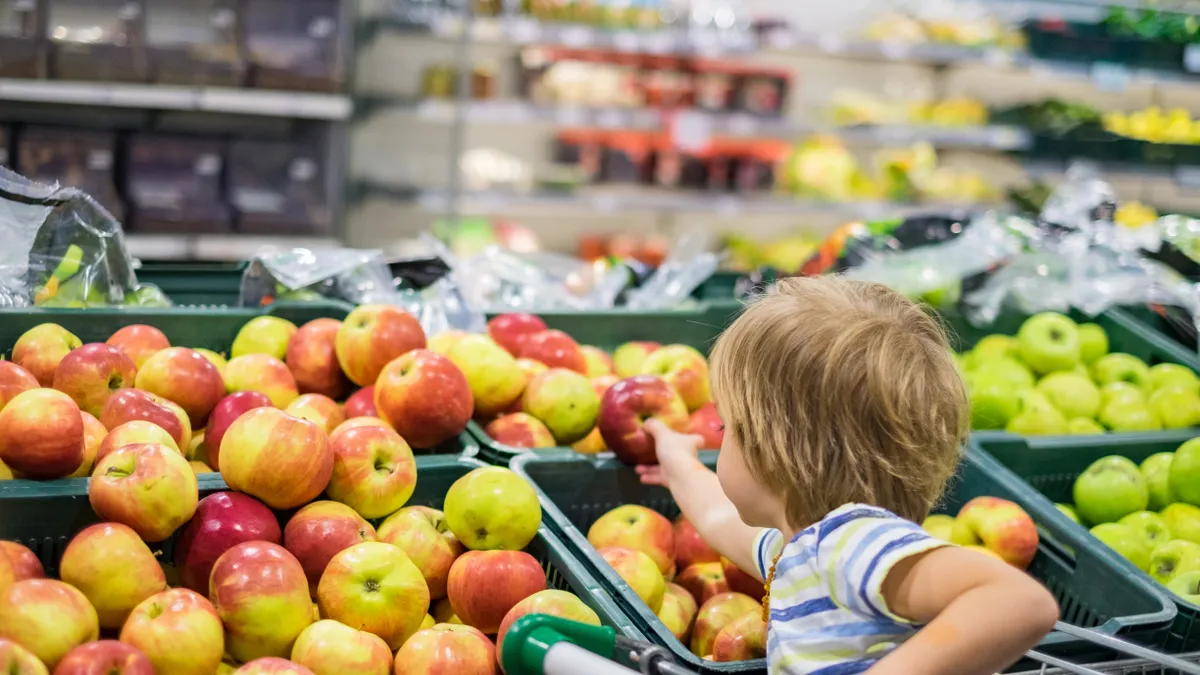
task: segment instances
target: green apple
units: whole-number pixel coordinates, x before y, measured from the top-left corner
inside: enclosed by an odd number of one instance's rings
[[[1075,509],[1072,505],[1060,503],[1055,503],[1055,507],[1062,513],[1075,523],[1082,524],[1081,520]]]
[[[267,354],[281,361],[285,359],[288,343],[297,331],[296,325],[289,321],[275,316],[260,316],[251,320],[242,327],[233,341],[230,354],[232,359],[247,354]]]
[[[1061,370],[1072,370],[1080,360],[1080,346],[1078,330],[1075,322],[1066,316],[1055,312],[1043,312],[1030,317],[1023,322],[1017,334],[1019,354],[1021,358],[1035,373],[1042,375]]]
[[[1038,407],[1025,410],[1019,413],[1009,421],[1004,429],[1010,433],[1024,435],[1065,435],[1068,431],[1066,418],[1056,409],[1052,407]]]
[[[1144,571],[1149,569],[1152,552],[1143,535],[1134,528],[1128,525],[1110,522],[1098,525],[1091,529],[1091,534],[1131,562],[1137,567]]]
[[[1116,401],[1131,401],[1140,403],[1144,403],[1146,400],[1141,388],[1128,382],[1120,381],[1103,384],[1100,388],[1102,407]]]
[[[1149,495],[1149,502],[1148,509],[1155,511],[1160,511],[1170,504],[1179,501],[1170,487],[1170,470],[1175,454],[1171,452],[1160,452],[1146,458],[1140,465],[1140,469],[1147,484]]]
[[[443,510],[447,527],[462,544],[471,550],[522,550],[532,541],[541,523],[541,510],[536,491],[523,477],[503,467],[482,467],[473,470],[455,481],[446,493]]]
[[[978,362],[972,374],[976,381],[985,378],[989,381],[996,381],[1005,383],[1014,390],[1020,390],[1034,386],[1035,379],[1032,373],[1026,366],[1016,359],[1008,357],[998,357],[984,362]]]
[[[1079,417],[1092,418],[1099,412],[1101,402],[1099,390],[1087,377],[1071,372],[1055,372],[1044,377],[1037,385],[1037,390],[1045,395],[1052,405],[1069,418]]]
[[[1181,539],[1176,539],[1160,545],[1153,550],[1148,572],[1156,581],[1165,584],[1175,577],[1183,573],[1200,571],[1200,544]]]
[[[933,537],[947,541],[951,541],[951,536],[956,519],[952,516],[941,514],[935,514],[927,517],[922,524],[922,528]]]
[[[1084,417],[1077,417],[1068,420],[1067,427],[1067,433],[1073,435],[1087,435],[1102,434],[1106,432],[1105,428],[1093,419]]]
[[[1150,395],[1147,402],[1150,409],[1162,423],[1164,429],[1177,429],[1188,428],[1200,424],[1200,394],[1193,385],[1172,384],[1155,390]]]
[[[1018,392],[1006,383],[992,379],[982,380],[974,378],[969,394],[972,429],[1002,429],[1019,411],[1020,405]]]
[[[1115,401],[1101,408],[1099,420],[1104,426],[1113,431],[1155,431],[1163,429],[1161,422],[1147,404],[1129,401]]]
[[[977,364],[976,363],[975,356],[973,352],[969,350],[957,354],[957,361],[964,373],[968,373],[974,370]]]
[[[1167,589],[1184,600],[1194,605],[1200,604],[1200,571],[1193,571],[1180,574],[1172,579],[1166,585]]]
[[[1173,503],[1164,508],[1160,513],[1175,539],[1181,539],[1200,544],[1200,508],[1190,504],[1180,503]]]
[[[1022,412],[1034,410],[1049,409],[1057,410],[1046,396],[1035,389],[1031,388],[1020,391],[1019,394]]]
[[[1171,492],[1182,502],[1193,505],[1200,505],[1200,438],[1195,438],[1184,443],[1177,448],[1170,466],[1169,475],[1169,484]]]
[[[1141,360],[1129,354],[1123,353],[1111,353],[1100,358],[1092,366],[1092,372],[1094,380],[1101,385],[1120,381],[1127,382],[1143,389],[1149,379],[1149,367]]]
[[[1108,336],[1102,327],[1094,323],[1086,323],[1078,325],[1081,358],[1082,362],[1089,365],[1093,363],[1108,352],[1109,346]]]
[[[976,363],[981,364],[985,361],[998,358],[1010,358],[1018,355],[1018,340],[1012,336],[997,334],[982,337],[975,345],[972,351],[975,355]]]
[[[1160,515],[1151,511],[1138,511],[1122,517],[1118,522],[1132,527],[1144,536],[1147,543],[1152,550],[1163,544],[1167,543],[1172,538],[1170,530]]]
[[[1076,479],[1073,488],[1073,499],[1075,507],[1084,522],[1093,525],[1115,522],[1127,515],[1147,508],[1149,498],[1146,482],[1136,464],[1122,456],[1112,455],[1096,460]]]
[[[1200,378],[1188,367],[1172,363],[1162,363],[1150,367],[1147,388],[1152,391],[1171,386],[1184,386],[1200,394]]]

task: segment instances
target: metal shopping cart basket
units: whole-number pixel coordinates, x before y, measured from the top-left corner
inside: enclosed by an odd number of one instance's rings
[[[513,624],[503,642],[501,657],[506,675],[629,675],[639,673],[646,675],[695,675],[694,671],[676,664],[671,653],[661,646],[620,636],[611,628],[582,624],[546,615],[527,615]],[[1039,669],[1015,675],[1200,675],[1200,653],[1176,656],[1168,655],[1104,634],[1059,622],[1056,630],[1136,658],[1099,665],[1078,665],[1035,651],[1028,652],[1027,657],[1044,665]]]

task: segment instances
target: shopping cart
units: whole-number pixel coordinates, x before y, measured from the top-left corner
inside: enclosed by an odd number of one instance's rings
[[[676,664],[671,653],[663,647],[619,635],[611,628],[583,624],[539,614],[525,616],[513,624],[504,640],[501,658],[506,675],[629,675],[636,672],[645,675],[695,675],[694,671]],[[1101,633],[1058,622],[1057,631],[1136,658],[1137,659],[1098,665],[1078,665],[1035,651],[1027,652],[1029,658],[1042,664],[1041,670],[1029,671],[1018,675],[1200,675],[1200,653],[1177,656],[1168,655]]]

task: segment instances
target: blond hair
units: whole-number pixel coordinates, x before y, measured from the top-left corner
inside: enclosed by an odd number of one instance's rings
[[[727,432],[737,444],[754,479],[784,500],[788,523],[799,529],[818,521],[833,509],[848,503],[868,503],[918,522],[927,516],[954,472],[969,425],[966,391],[941,325],[921,307],[883,285],[823,276],[780,280],[775,291],[752,303],[717,340],[711,359],[713,392]]]

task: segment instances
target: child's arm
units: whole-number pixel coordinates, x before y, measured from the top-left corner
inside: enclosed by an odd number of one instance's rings
[[[889,612],[926,626],[867,671],[867,675],[991,675],[1013,663],[1050,631],[1058,617],[1058,606],[1048,591],[1024,573],[997,559],[956,547],[942,547],[901,560],[887,573],[881,591]]]
[[[760,576],[755,558],[755,539],[763,531],[742,522],[735,507],[725,495],[715,474],[697,459],[700,437],[677,433],[655,418],[645,422],[645,428],[655,437],[658,466],[639,466],[638,471],[644,483],[666,485],[685,517],[694,525],[701,536],[711,547],[743,570],[755,576]]]

